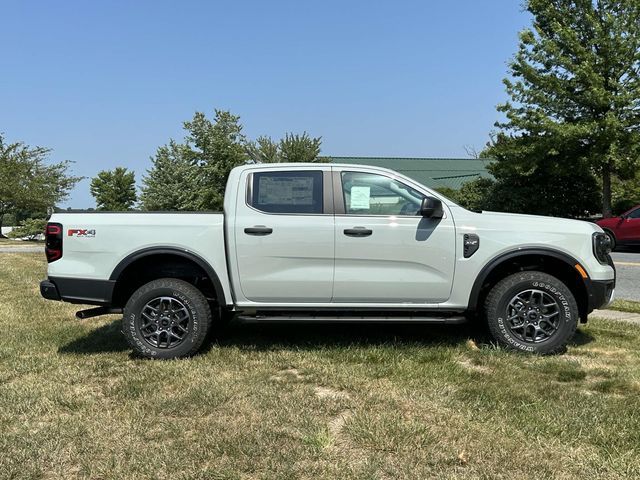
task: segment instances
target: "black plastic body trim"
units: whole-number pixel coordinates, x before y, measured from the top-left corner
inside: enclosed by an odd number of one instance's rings
[[[576,259],[567,254],[553,249],[543,248],[525,248],[504,253],[490,260],[482,269],[478,275],[471,290],[468,305],[468,310],[473,311],[477,310],[477,304],[482,287],[493,269],[497,267],[505,261],[525,255],[538,255],[549,256],[560,260],[566,263],[573,268],[579,263]],[[583,280],[590,298],[591,296],[590,279]]]
[[[41,282],[40,287],[41,293],[44,298],[52,300],[60,300],[71,303],[78,304],[84,304],[106,306],[111,304],[113,290],[115,285],[115,281],[80,278],[50,277],[48,279]]]
[[[40,288],[41,296],[46,299],[51,300],[60,301],[61,299],[60,295],[55,284],[48,280],[44,280],[40,282]]]
[[[597,309],[609,303],[615,286],[615,280],[591,280],[588,290],[589,298],[589,307],[588,312],[590,313],[595,309]]]
[[[219,278],[215,271],[208,262],[198,255],[192,252],[182,249],[171,247],[149,247],[133,253],[124,258],[115,268],[110,277],[110,281],[116,282],[125,269],[134,262],[140,259],[148,256],[162,254],[175,255],[192,261],[203,269],[212,282],[216,293],[218,304],[222,306],[226,306],[226,300],[223,288]]]

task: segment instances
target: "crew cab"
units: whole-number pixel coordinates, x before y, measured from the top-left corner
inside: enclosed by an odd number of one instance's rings
[[[49,278],[41,283],[41,294],[48,299],[98,306],[78,313],[80,319],[107,313],[123,313],[123,333],[137,355],[153,358],[174,358],[196,354],[210,330],[232,316],[255,321],[328,321],[456,323],[471,321],[486,323],[496,342],[509,349],[542,354],[561,352],[581,321],[586,322],[589,312],[610,302],[614,294],[615,276],[608,238],[596,224],[564,219],[466,210],[435,191],[388,169],[344,164],[254,164],[233,168],[227,180],[223,213],[64,213],[52,215],[45,231]]]

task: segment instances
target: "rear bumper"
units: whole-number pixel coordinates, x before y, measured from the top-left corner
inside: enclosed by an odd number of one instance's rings
[[[60,295],[56,286],[54,283],[48,280],[44,280],[40,282],[40,288],[41,296],[46,299],[60,301],[61,299]]]
[[[68,303],[108,306],[112,303],[113,290],[115,285],[115,281],[107,280],[84,279],[56,277],[50,277],[46,280],[43,280],[40,284],[40,290],[41,294],[45,299],[69,302]]]

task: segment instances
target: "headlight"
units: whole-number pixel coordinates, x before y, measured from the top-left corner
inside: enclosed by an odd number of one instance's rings
[[[597,232],[592,235],[593,241],[593,251],[595,256],[601,264],[606,265],[610,265],[610,259],[609,255],[611,251],[611,243],[609,237],[604,233]]]

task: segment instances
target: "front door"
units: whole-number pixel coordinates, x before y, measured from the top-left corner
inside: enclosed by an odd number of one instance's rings
[[[625,217],[621,220],[618,228],[616,232],[619,242],[640,243],[640,207],[627,213]]]
[[[423,304],[444,302],[449,298],[453,280],[455,256],[455,228],[450,214],[444,205],[445,215],[443,219],[431,219],[420,217],[419,210],[424,194],[396,179],[384,174],[377,174],[356,170],[350,171],[334,168],[334,190],[336,214],[335,225],[335,251],[336,257],[333,296],[333,302],[365,303]]]
[[[246,187],[246,198],[237,198],[234,230],[237,266],[242,293],[247,300],[262,303],[323,303],[331,300],[334,265],[334,224],[330,170],[330,166],[319,166],[315,168],[276,167],[253,172],[247,171],[241,181]]]

